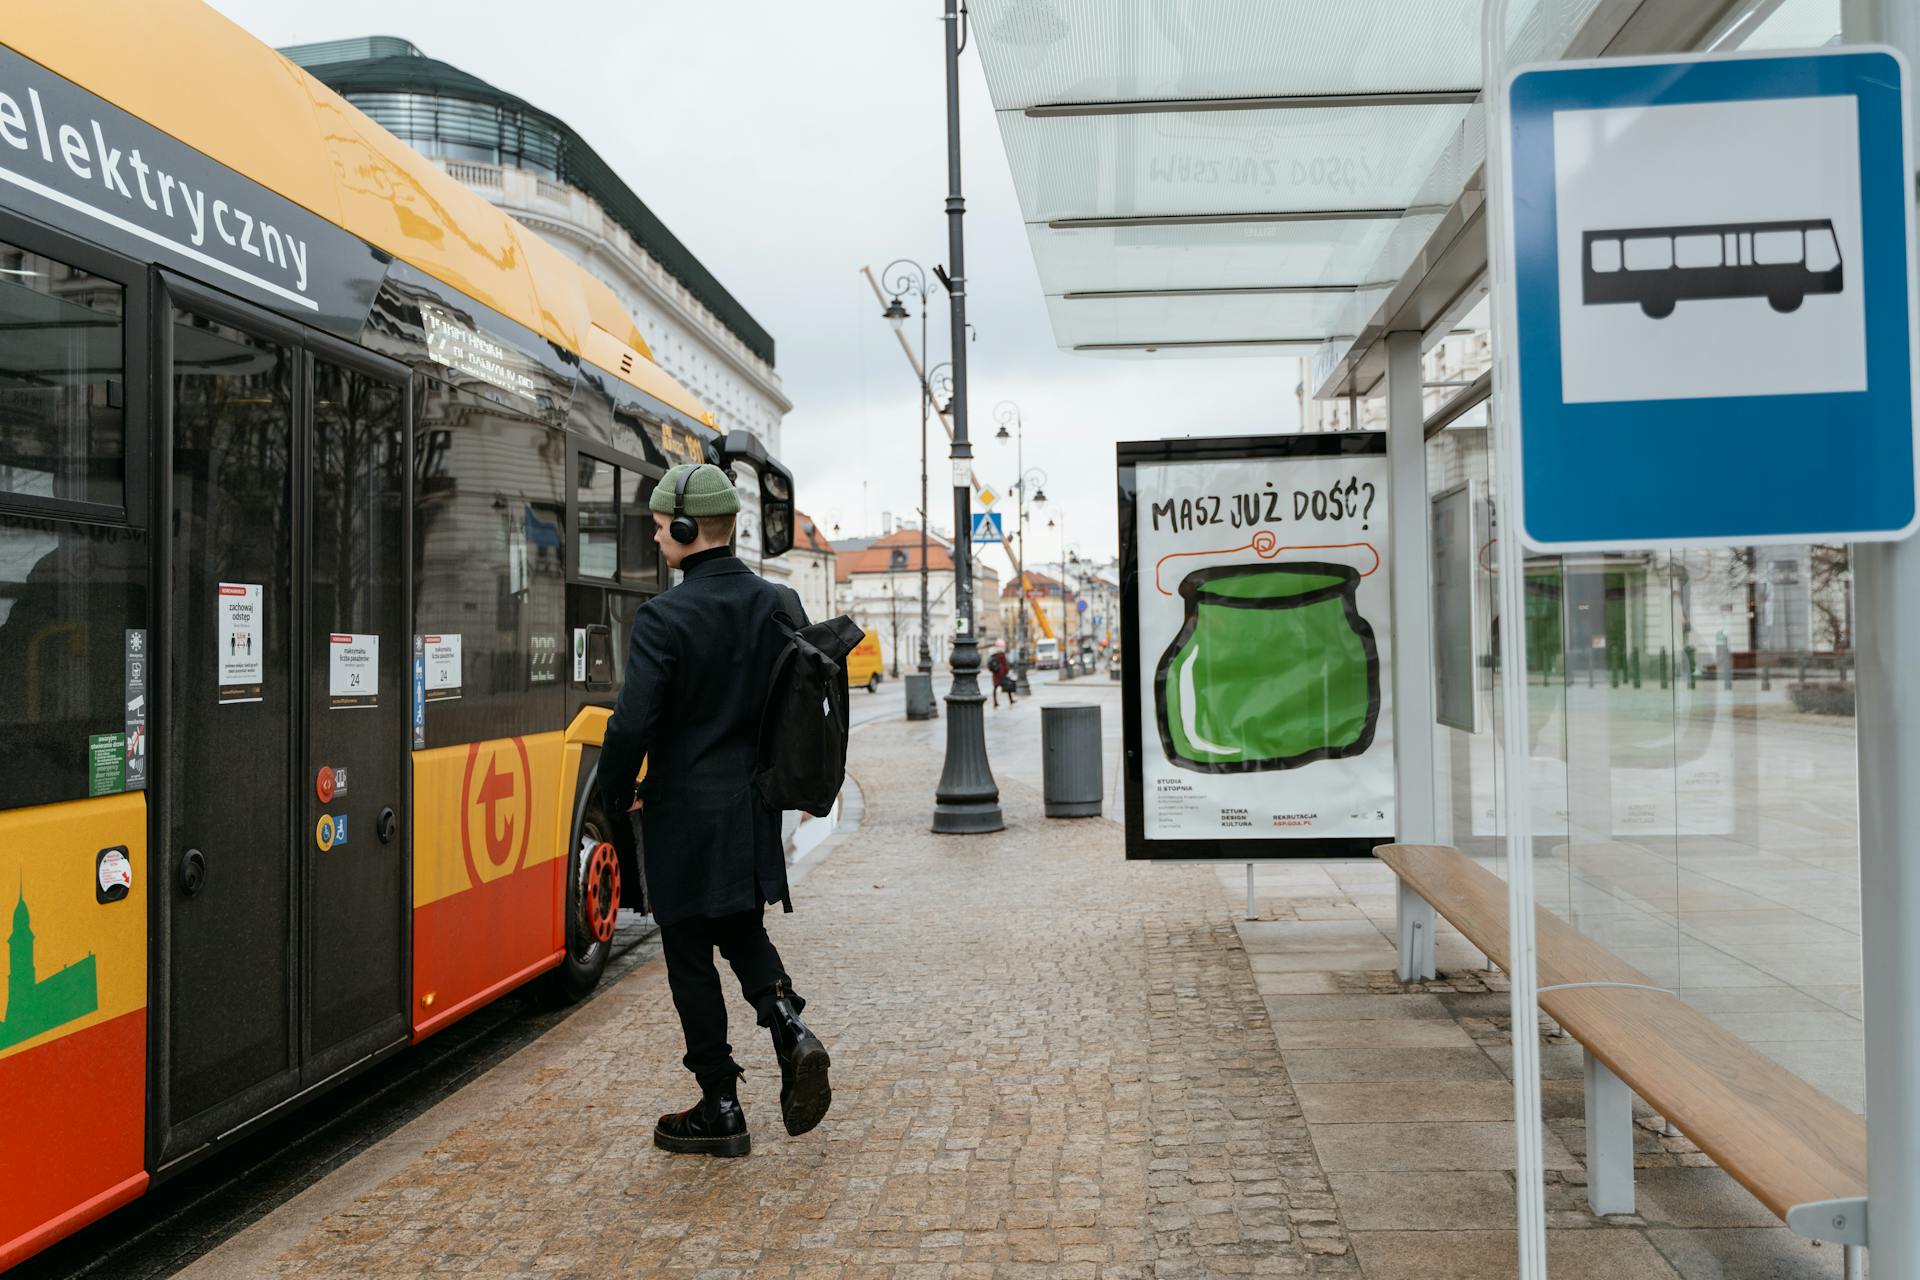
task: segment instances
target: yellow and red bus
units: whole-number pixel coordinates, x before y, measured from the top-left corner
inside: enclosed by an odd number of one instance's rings
[[[662,371],[610,290],[303,72],[195,0],[32,0],[0,23],[0,898],[0,1270],[100,1216],[254,1126],[540,975],[579,995],[604,969],[617,905],[641,905],[638,869],[611,852],[591,780],[633,609],[667,584],[646,505],[656,478],[681,459],[744,461],[758,474],[765,553],[791,545],[792,478],[743,433],[722,437],[701,405]]]

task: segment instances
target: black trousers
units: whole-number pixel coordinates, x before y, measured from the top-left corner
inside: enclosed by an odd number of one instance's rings
[[[704,1088],[732,1084],[741,1071],[728,1042],[726,1009],[714,956],[715,947],[726,958],[740,984],[743,996],[757,1010],[759,1026],[769,1026],[771,1002],[782,994],[789,997],[797,1013],[806,1002],[794,992],[779,955],[765,929],[760,908],[721,917],[692,917],[661,928],[661,939],[671,993],[682,1024],[687,1050],[682,1062]]]

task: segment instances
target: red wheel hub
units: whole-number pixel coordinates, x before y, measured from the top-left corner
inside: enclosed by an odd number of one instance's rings
[[[602,841],[591,850],[583,881],[582,903],[584,919],[590,936],[600,943],[610,942],[614,935],[620,896],[620,871],[618,858],[611,843]]]

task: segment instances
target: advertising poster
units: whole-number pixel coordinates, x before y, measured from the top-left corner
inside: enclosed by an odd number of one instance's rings
[[[1291,857],[1367,856],[1395,832],[1385,437],[1372,433],[1167,440],[1118,446],[1122,554],[1128,853],[1129,858],[1252,860]]]

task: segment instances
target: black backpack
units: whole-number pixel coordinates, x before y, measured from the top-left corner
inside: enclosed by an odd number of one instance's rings
[[[863,630],[845,615],[796,629],[793,616],[782,609],[772,616],[788,640],[776,663],[760,725],[754,787],[763,803],[774,810],[797,809],[818,817],[830,814],[844,781],[849,727],[846,657],[863,638]]]

